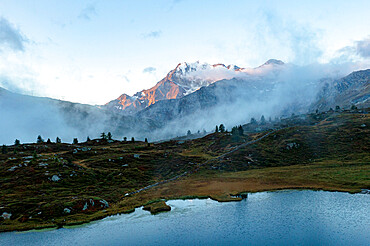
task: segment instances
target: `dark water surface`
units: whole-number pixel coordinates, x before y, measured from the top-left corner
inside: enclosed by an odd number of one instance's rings
[[[16,232],[0,234],[0,245],[339,245],[370,245],[370,195],[364,194],[354,194],[335,192],[313,191],[280,191],[278,192],[263,192],[249,194],[248,198],[240,202],[220,203],[208,199],[204,200],[179,200],[167,201],[173,211],[152,216],[149,212],[138,209],[132,214],[113,216],[91,223],[77,227],[45,231]]]

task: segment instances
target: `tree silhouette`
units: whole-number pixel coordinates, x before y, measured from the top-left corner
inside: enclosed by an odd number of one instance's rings
[[[20,140],[16,139],[15,140],[14,145],[17,146],[21,145],[20,144]]]
[[[61,140],[58,136],[56,139],[56,143],[61,143]]]
[[[127,141],[127,137],[125,137],[123,139],[125,143]]]
[[[112,140],[112,136],[111,132],[108,132],[107,137],[108,140]]]
[[[51,142],[50,138],[48,138],[47,141],[48,144],[52,143]]]
[[[148,143],[148,139],[146,137],[144,141],[146,142],[144,143]]]
[[[215,132],[218,133],[219,131],[219,129],[217,125],[216,124]]]
[[[131,142],[135,142],[135,140],[133,136],[131,139]]]
[[[191,136],[191,131],[189,129],[187,132],[188,137],[190,134]]]
[[[76,138],[73,139],[73,144],[78,144],[78,139]]]
[[[92,140],[88,137],[90,136],[87,136],[87,141],[86,139],[87,142]]]
[[[252,117],[250,121],[250,124],[257,124],[257,123],[256,119]]]
[[[260,122],[262,125],[266,124],[266,121],[264,115],[262,115],[261,118]]]
[[[244,131],[242,126],[240,125],[239,125],[238,129],[238,133],[241,137],[242,136],[244,135]]]
[[[102,134],[101,132],[101,137],[103,140],[107,138],[106,134],[103,132]]]
[[[223,133],[225,132],[225,126],[222,124],[220,124],[219,129],[220,132]]]
[[[44,141],[41,136],[40,134],[37,138],[37,143],[44,143]]]
[[[2,154],[7,154],[7,146],[6,145],[2,145],[2,152],[1,150]]]

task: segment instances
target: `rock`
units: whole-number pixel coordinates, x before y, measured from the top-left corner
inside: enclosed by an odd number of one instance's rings
[[[108,202],[105,200],[103,199],[98,201],[101,203],[102,203],[102,207],[104,208],[108,208],[109,206]]]
[[[286,149],[287,149],[290,150],[288,149],[298,148],[299,146],[300,145],[294,142],[291,143],[288,143]]]
[[[155,214],[166,211],[170,211],[171,209],[171,207],[167,205],[164,201],[158,201],[144,206],[143,209],[151,212],[151,214]]]
[[[1,217],[5,220],[6,219],[10,219],[12,215],[11,213],[3,212],[3,213],[0,217]]]
[[[134,158],[140,158],[140,155],[138,154],[134,154]]]
[[[18,166],[14,166],[10,168],[9,167],[8,171],[15,171],[16,168],[18,168]]]
[[[64,213],[70,214],[69,213],[72,211],[68,208],[64,208]]]
[[[56,175],[53,175],[51,179],[52,181],[56,182],[60,180],[60,177]]]
[[[366,124],[362,124],[361,126],[362,128],[366,127]]]

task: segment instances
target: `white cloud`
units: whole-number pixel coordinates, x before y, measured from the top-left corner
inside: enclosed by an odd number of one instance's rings
[[[2,17],[0,19],[0,51],[6,49],[10,49],[14,51],[24,51],[24,43],[27,42],[27,38],[15,27],[9,21]]]

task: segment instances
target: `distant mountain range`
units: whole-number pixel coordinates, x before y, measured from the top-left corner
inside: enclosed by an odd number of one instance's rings
[[[308,111],[327,110],[336,106],[347,107],[354,105],[358,107],[370,107],[370,69],[354,72],[342,78],[320,77],[314,77],[309,73],[303,73],[293,65],[284,63],[278,60],[270,60],[256,68],[242,68],[232,65],[217,64],[213,65],[196,63],[180,63],[152,88],[138,92],[133,96],[123,94],[118,98],[98,107],[89,105],[79,104],[47,98],[43,98],[16,94],[0,88],[0,128],[5,130],[0,131],[0,143],[8,143],[16,138],[26,141],[34,141],[39,134],[46,138],[55,139],[56,135],[67,141],[71,141],[75,136],[84,141],[87,136],[96,137],[103,131],[111,131],[114,137],[120,139],[124,136],[141,138],[148,137],[150,141],[184,135],[188,129],[193,132],[213,129],[216,124],[224,123],[227,128],[249,122],[251,117],[258,118],[262,115],[273,118],[294,113],[304,113]]]

